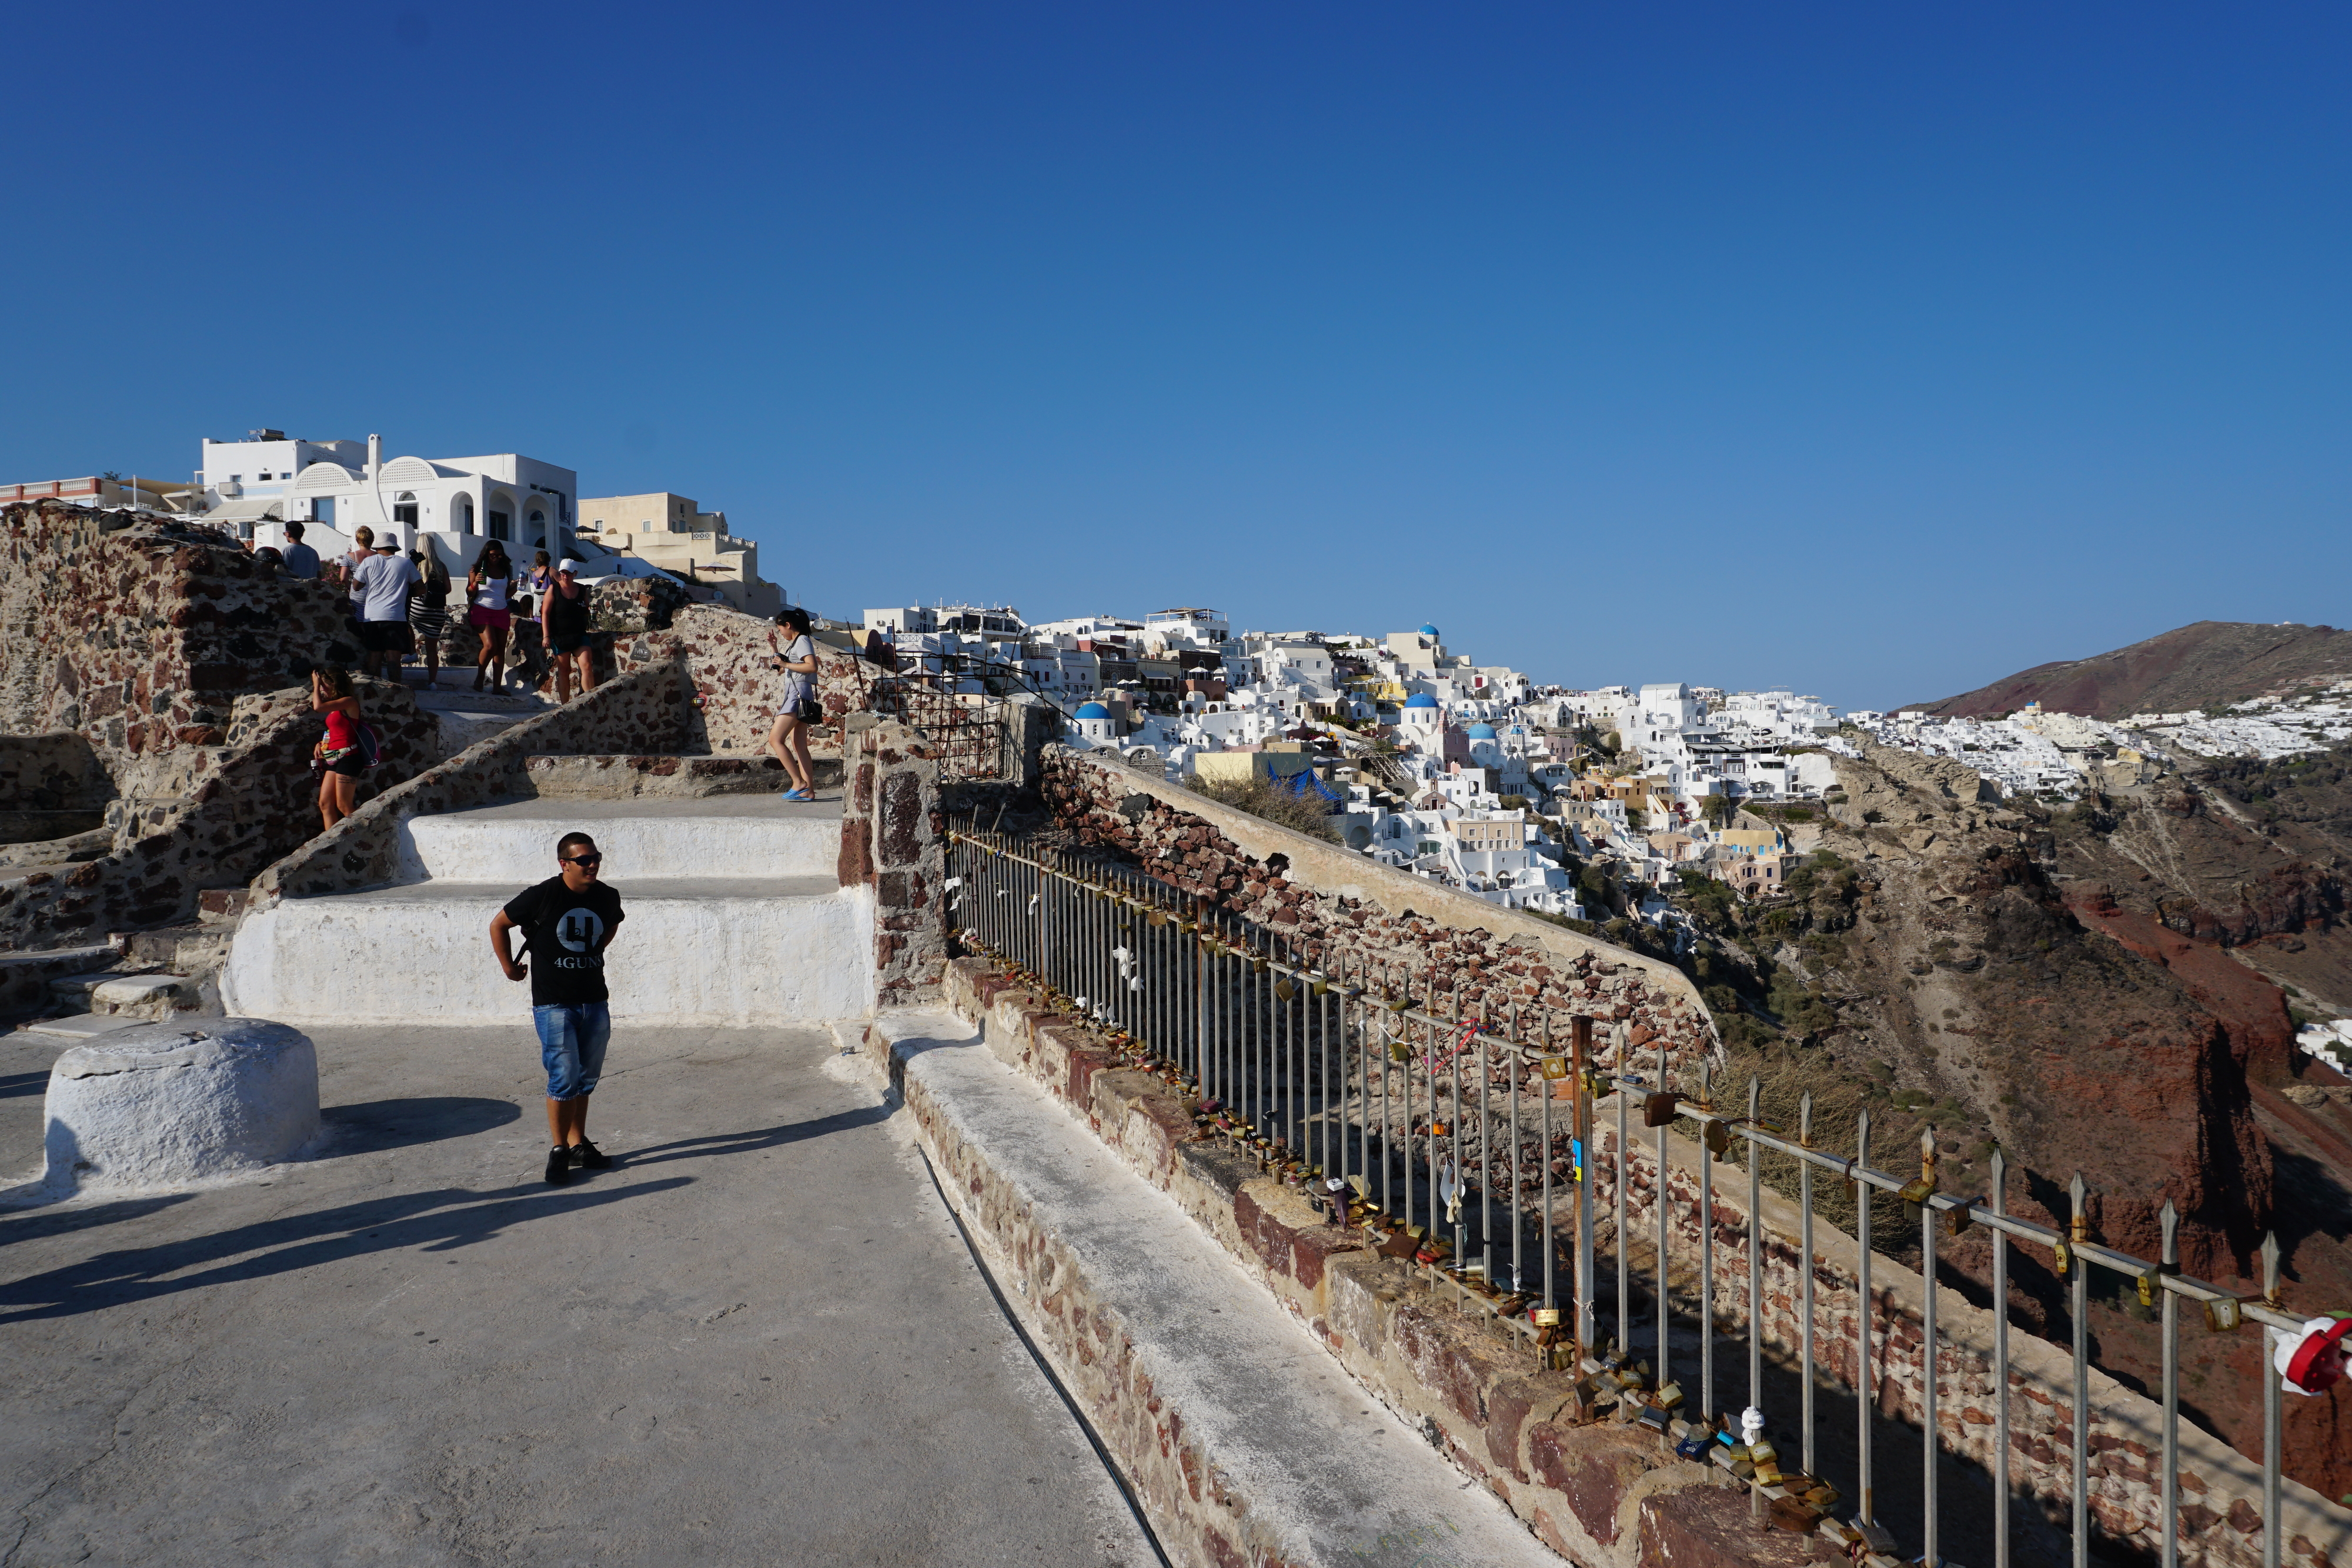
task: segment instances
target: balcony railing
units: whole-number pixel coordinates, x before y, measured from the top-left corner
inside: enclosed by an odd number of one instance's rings
[[[1747,1480],[1759,1520],[1770,1504],[1832,1535],[1864,1561],[1893,1563],[1895,1542],[1880,1520],[1871,1376],[1853,1387],[1851,1473],[1825,1482],[1817,1436],[1832,1429],[1816,1385],[1850,1339],[1855,1369],[1886,1364],[1896,1345],[1874,1310],[1831,1315],[1816,1299],[1816,1177],[1900,1197],[1921,1248],[1918,1365],[1920,1458],[1916,1561],[1937,1564],[1948,1515],[1937,1474],[1948,1346],[1937,1322],[1937,1239],[1978,1226],[1991,1240],[1992,1563],[2008,1568],[2016,1542],[2013,1482],[2057,1510],[2077,1568],[2093,1560],[2092,1361],[2085,1328],[2094,1270],[2114,1275],[2161,1310],[2160,1519],[2152,1520],[2166,1568],[2180,1562],[2179,1320],[2184,1310],[2224,1329],[2244,1321],[2300,1336],[2306,1318],[2280,1301],[2276,1239],[2263,1242],[2264,1295],[2254,1301],[2179,1272],[2173,1207],[2163,1209],[2164,1258],[2151,1261],[2090,1241],[2081,1176],[2063,1231],[2008,1213],[2003,1156],[1993,1154],[1990,1194],[1965,1200],[1937,1191],[1932,1129],[1916,1177],[1872,1167],[1866,1112],[1851,1157],[1813,1143],[1811,1093],[1793,1108],[1794,1134],[1768,1120],[1752,1080],[1742,1115],[1717,1109],[1704,1065],[1695,1100],[1671,1091],[1663,1041],[1643,1071],[1602,1071],[1587,1017],[1515,1008],[1502,1017],[1464,1015],[1433,966],[1411,974],[1245,922],[1123,864],[1077,860],[976,830],[950,833],[950,933],[966,951],[988,956],[1198,1099],[1200,1133],[1255,1155],[1266,1172],[1308,1192],[1439,1287],[1523,1337],[1537,1363],[1594,1381],[1688,1458],[1707,1458]],[[1798,1469],[1735,1439],[1718,1375],[1717,1340],[1734,1334],[1717,1312],[1716,1163],[1738,1145],[1745,1152],[1745,1391],[1750,1406],[1765,1405],[1765,1256],[1779,1245],[1798,1248],[1794,1343],[1776,1347],[1799,1371]],[[2021,1244],[2051,1256],[2069,1294],[2067,1468],[2013,1476],[2009,1249]],[[1633,1117],[1656,1137],[1649,1177],[1655,1262],[1641,1281],[1654,1306],[1654,1367],[1635,1356]],[[2281,1385],[2265,1341],[2260,1500],[2263,1563],[2281,1562]],[[1765,1152],[1797,1164],[1797,1235],[1769,1234],[1758,1159]],[[1697,1365],[1675,1364],[1670,1267],[1697,1263]],[[1677,1207],[1670,1134],[1679,1130],[1701,1146],[1694,1198]],[[1613,1291],[1597,1281],[1594,1209],[1602,1187],[1614,1214]],[[1870,1202],[1858,1203],[1856,1302],[1873,1303],[1874,1237]],[[1591,1159],[1602,1095],[1613,1095],[1613,1159]],[[1696,1372],[1696,1402],[1678,1380]]]

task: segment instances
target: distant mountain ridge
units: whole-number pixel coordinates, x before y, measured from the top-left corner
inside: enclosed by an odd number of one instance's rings
[[[2115,721],[2142,711],[2178,712],[2239,701],[2329,678],[2352,677],[2352,632],[2322,626],[2204,622],[2189,624],[2120,649],[2083,659],[2039,664],[1960,695],[1909,706],[1935,715],[1996,717],[2038,701],[2043,708]]]

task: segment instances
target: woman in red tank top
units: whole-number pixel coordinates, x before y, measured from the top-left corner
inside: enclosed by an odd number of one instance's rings
[[[313,671],[311,708],[325,716],[325,733],[314,747],[314,756],[324,767],[319,796],[323,829],[331,829],[354,809],[358,776],[364,767],[360,734],[361,721],[360,705],[349,671],[323,666]]]

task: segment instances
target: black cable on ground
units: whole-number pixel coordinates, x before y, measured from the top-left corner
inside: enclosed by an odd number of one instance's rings
[[[945,1193],[935,1168],[919,1142],[916,1146],[942,1204],[1002,1315],[1076,1421],[1129,1507],[1135,1521],[1162,1568],[1174,1567],[1146,1515],[1138,1498],[1093,1426],[1019,1319],[979,1251],[971,1233]]]

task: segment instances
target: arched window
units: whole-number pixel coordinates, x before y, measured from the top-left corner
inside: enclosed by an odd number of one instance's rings
[[[404,491],[397,494],[393,510],[394,523],[414,528],[417,525],[419,509],[415,494],[412,491]]]
[[[454,521],[458,534],[470,536],[474,531],[473,502],[470,497],[461,495],[457,498],[454,508]]]

